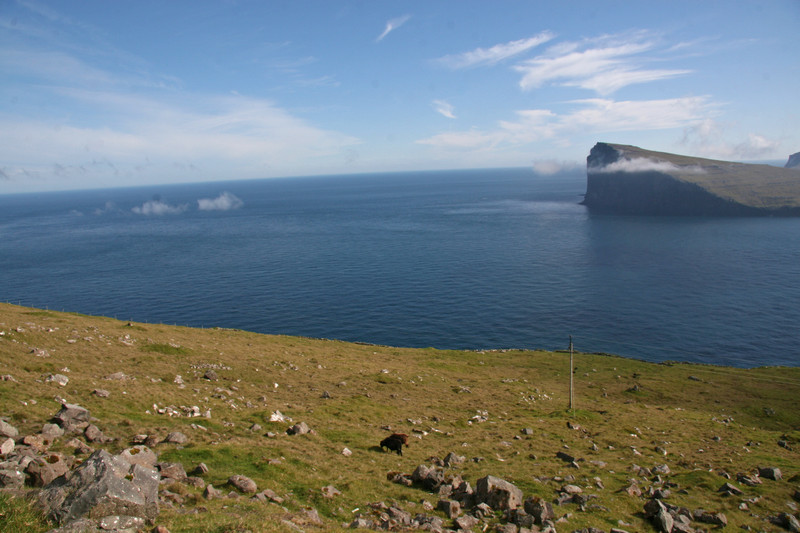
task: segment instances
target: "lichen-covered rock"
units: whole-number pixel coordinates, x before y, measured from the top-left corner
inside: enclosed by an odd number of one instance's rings
[[[68,473],[69,469],[63,457],[59,454],[49,454],[46,456],[36,458],[27,465],[25,471],[30,477],[31,484],[36,487],[42,487],[50,483],[59,477]]]
[[[157,456],[151,449],[144,445],[136,445],[122,451],[119,455],[132,465],[137,464],[151,468],[156,468]]]

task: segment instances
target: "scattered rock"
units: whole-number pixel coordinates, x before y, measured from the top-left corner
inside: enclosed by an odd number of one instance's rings
[[[209,471],[208,467],[203,463],[199,463],[190,473],[194,476],[201,476],[207,474]]]
[[[419,465],[412,474],[410,478],[414,482],[418,483],[430,491],[436,491],[444,482],[444,475],[442,471],[435,468],[424,465]]]
[[[735,485],[731,485],[730,483],[726,483],[720,487],[716,492],[722,492],[729,496],[738,496],[742,494],[742,489],[741,489]]]
[[[94,424],[91,424],[86,427],[84,431],[84,435],[87,441],[91,443],[99,443],[106,442],[106,438],[100,429]]]
[[[110,396],[110,392],[106,390],[102,389],[94,389],[92,393],[94,395],[100,398],[107,398]]]
[[[459,456],[452,452],[451,452],[444,458],[443,462],[444,466],[449,467],[465,463],[466,458],[463,456]]]
[[[562,451],[558,451],[560,452],[557,452],[556,457],[562,460],[567,463],[573,464],[573,465],[577,464],[576,462],[576,458]]]
[[[45,378],[45,382],[50,383],[48,382],[53,382],[61,386],[66,386],[69,382],[69,378],[62,374],[50,374]]]
[[[722,513],[712,513],[700,510],[694,512],[692,516],[695,520],[699,522],[706,523],[723,527],[726,527],[728,523],[727,517]]]
[[[168,434],[166,438],[162,441],[165,443],[176,444],[181,445],[186,444],[189,440],[187,436],[181,432],[177,431]]]
[[[51,423],[47,423],[43,425],[41,433],[47,437],[53,440],[64,435],[64,431],[61,427],[56,424]]]
[[[214,487],[209,483],[205,488],[203,493],[203,497],[208,500],[214,499],[218,499],[223,497],[223,493],[219,490]]]
[[[337,496],[341,495],[341,492],[332,485],[329,485],[322,488],[321,491],[324,497],[331,499]]]
[[[553,507],[549,502],[545,501],[538,497],[533,497],[524,501],[524,509],[529,515],[533,516],[536,524],[541,526],[546,522],[553,520],[555,517],[555,513]]]
[[[489,475],[477,481],[475,494],[477,501],[486,503],[497,510],[515,509],[523,504],[523,494],[521,490],[511,483],[499,478]]]
[[[437,510],[442,511],[448,518],[452,519],[458,517],[461,513],[461,506],[458,501],[450,500],[440,500],[437,504]]]
[[[87,426],[90,420],[90,414],[88,410],[77,405],[64,403],[58,413],[54,416],[53,421],[61,427],[67,433],[75,431]]]
[[[794,516],[790,514],[786,513],[781,513],[775,517],[770,517],[770,521],[775,524],[793,533],[800,533],[800,521]]]
[[[5,489],[21,489],[25,483],[25,473],[17,466],[10,465],[6,467],[0,467],[0,488]]]
[[[304,421],[294,425],[287,429],[286,433],[289,435],[300,435],[307,434],[311,432],[311,430],[308,425]]]
[[[777,481],[782,479],[782,474],[780,469],[775,467],[758,467],[758,475],[762,478],[764,478]]]
[[[17,428],[11,425],[4,420],[0,419],[0,437],[16,438],[19,434]]]
[[[255,482],[249,478],[245,476],[241,475],[233,475],[228,479],[228,483],[235,488],[241,492],[245,493],[254,494],[257,492],[257,486]]]
[[[209,369],[204,373],[203,378],[210,381],[218,381],[219,379],[217,374],[213,369]]]
[[[188,477],[182,464],[175,462],[158,462],[156,466],[162,478],[169,479],[181,482],[185,481],[187,477]]]
[[[14,450],[15,446],[15,441],[11,438],[7,438],[4,440],[0,441],[0,455],[4,456],[10,454]]]
[[[278,496],[275,492],[270,489],[265,489],[254,496],[258,499],[268,500],[275,503],[279,504],[283,504],[284,500],[282,497]]]
[[[157,459],[156,455],[151,449],[144,445],[139,445],[123,450],[119,455],[132,465],[137,464],[151,468],[156,468]]]
[[[742,473],[737,473],[737,480],[741,483],[748,486],[756,486],[762,483],[757,475],[753,475]]]
[[[140,465],[131,465],[120,456],[113,456],[104,450],[97,450],[78,467],[67,475],[56,479],[45,487],[38,495],[38,503],[46,515],[61,524],[65,524],[81,518],[97,519],[109,516],[138,516],[152,523],[158,514],[158,493],[159,475],[157,471]]]

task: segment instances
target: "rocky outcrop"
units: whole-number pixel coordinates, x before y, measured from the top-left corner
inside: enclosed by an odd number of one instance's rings
[[[800,152],[798,152],[791,155],[790,156],[784,168],[800,168]]]
[[[583,203],[593,212],[639,215],[727,216],[800,216],[800,176],[794,171],[766,165],[747,164],[713,160],[645,150],[634,146],[596,143],[587,159],[587,190]]]
[[[158,490],[160,477],[158,472],[154,469],[138,465],[132,465],[119,456],[113,456],[104,450],[98,450],[76,469],[68,474],[60,477],[47,485],[39,495],[38,501],[45,514],[62,524],[71,522],[80,518],[99,519],[112,516],[141,517],[150,522],[154,521],[158,513]]]

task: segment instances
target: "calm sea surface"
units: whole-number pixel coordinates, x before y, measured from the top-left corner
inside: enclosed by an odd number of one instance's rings
[[[37,307],[109,316],[129,320],[209,327],[213,326],[400,346],[476,349],[509,348],[565,349],[572,334],[577,350],[606,352],[655,361],[679,360],[739,366],[800,365],[800,219],[738,218],[659,218],[594,215],[578,204],[585,189],[585,172],[542,176],[524,168],[281,179],[40,194],[0,196],[0,300]]]

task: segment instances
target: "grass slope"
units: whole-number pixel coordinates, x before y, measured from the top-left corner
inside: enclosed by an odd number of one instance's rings
[[[133,435],[183,431],[191,440],[183,447],[165,444],[154,447],[162,461],[179,461],[189,470],[202,461],[211,469],[204,479],[227,492],[226,481],[233,473],[246,475],[285,498],[283,505],[257,503],[244,498],[205,501],[196,488],[174,487],[186,500],[184,507],[163,508],[158,521],[172,531],[290,531],[282,521],[311,506],[318,510],[329,530],[335,530],[374,501],[394,502],[413,513],[423,512],[421,501],[437,502],[437,495],[386,481],[387,471],[412,472],[418,465],[454,452],[468,461],[452,470],[473,484],[488,473],[514,482],[527,496],[539,495],[552,500],[569,475],[603,507],[584,513],[572,504],[555,508],[558,515],[571,514],[561,532],[592,526],[607,530],[624,520],[629,531],[654,531],[641,514],[644,499],[618,492],[635,476],[631,466],[669,465],[674,488],[670,503],[725,513],[731,526],[776,531],[764,518],[791,510],[792,495],[800,482],[800,368],[739,369],[689,364],[656,364],[604,355],[576,354],[575,392],[576,410],[568,411],[568,356],[562,353],[517,351],[481,352],[408,349],[259,334],[227,329],[199,329],[135,323],[0,304],[0,373],[16,380],[0,380],[0,414],[24,433],[38,432],[64,400],[89,408],[102,432],[118,440],[104,446],[113,452],[127,447]],[[751,471],[760,466],[779,466],[785,479],[745,488],[742,497],[724,497],[716,491],[730,476]],[[14,530],[44,531],[51,526],[33,517],[23,500],[0,496],[0,517]],[[403,457],[379,451],[377,444],[387,433],[385,426],[414,436]],[[288,437],[285,423],[268,422],[276,409],[296,422],[305,421],[317,434]],[[211,418],[170,417],[157,412],[165,406],[211,409]],[[555,457],[560,450],[584,460],[576,470]],[[44,380],[53,372],[70,377],[65,387]],[[328,499],[321,488],[333,484],[342,494]],[[203,378],[209,368],[218,373],[218,382]],[[108,399],[92,394],[97,388],[109,391]],[[481,412],[487,416],[483,423],[472,419]],[[106,379],[121,371],[126,379]],[[354,453],[349,458],[341,453],[346,446]],[[777,445],[787,441],[795,452]],[[640,478],[643,489],[653,483]],[[174,383],[178,374],[186,385]]]
[[[761,164],[751,164],[717,160],[646,150],[635,146],[605,143],[620,152],[621,158],[634,159],[644,158],[649,160],[670,162],[678,168],[674,171],[661,171],[683,181],[698,185],[717,196],[750,207],[765,209],[794,208],[800,207],[800,172],[795,169],[790,169]]]

